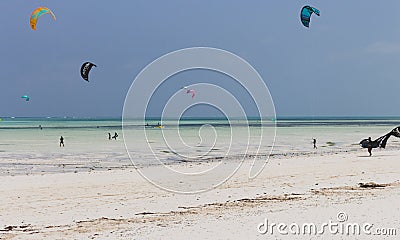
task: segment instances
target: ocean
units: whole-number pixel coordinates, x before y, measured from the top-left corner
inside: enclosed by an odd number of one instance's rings
[[[296,154],[308,154],[331,153],[347,151],[358,151],[363,152],[358,144],[362,139],[370,137],[374,139],[386,134],[392,129],[400,124],[400,118],[340,118],[336,117],[324,118],[294,118],[280,118],[276,121],[263,124],[257,119],[252,119],[247,122],[240,120],[233,120],[229,122],[225,119],[184,119],[178,123],[172,120],[162,121],[164,128],[157,128],[158,119],[151,119],[145,122],[150,126],[144,127],[142,121],[131,120],[125,121],[123,128],[121,118],[111,119],[89,118],[85,119],[63,118],[3,118],[0,124],[0,175],[32,174],[66,172],[109,170],[115,168],[133,168],[133,163],[145,166],[160,162],[164,164],[178,164],[182,162],[210,161],[218,159],[236,159],[245,155],[253,155],[257,153],[265,157],[269,155],[276,156],[284,156]],[[388,142],[387,148],[400,149],[400,142],[395,137]],[[114,136],[115,131],[120,136],[115,140],[108,140],[108,133]],[[318,149],[313,150],[312,138],[317,138]],[[59,139],[63,135],[65,147],[59,147]],[[262,144],[260,145],[260,136],[262,136]]]

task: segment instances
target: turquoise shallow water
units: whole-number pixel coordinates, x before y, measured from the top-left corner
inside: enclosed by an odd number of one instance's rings
[[[400,124],[400,118],[375,118],[371,119],[361,118],[330,118],[326,119],[310,118],[295,118],[279,119],[275,122],[269,122],[262,127],[258,120],[249,121],[249,129],[246,122],[239,120],[228,121],[223,119],[191,119],[179,121],[179,126],[174,125],[174,120],[163,121],[164,129],[151,127],[157,124],[158,120],[148,120],[150,127],[144,128],[142,121],[126,120],[123,133],[121,119],[81,119],[47,118],[4,118],[0,123],[0,174],[14,174],[106,170],[114,168],[130,168],[132,164],[126,151],[123,136],[126,140],[126,146],[135,164],[150,165],[154,163],[155,156],[163,163],[179,163],[183,161],[199,161],[222,158],[235,159],[239,156],[258,153],[267,156],[270,152],[273,144],[272,154],[278,156],[290,154],[327,153],[338,151],[361,151],[358,142],[362,139],[371,136],[373,139],[385,134]],[[388,148],[400,148],[400,142],[394,138],[389,141]],[[117,132],[120,137],[116,140],[108,140],[108,132],[112,133]],[[312,150],[312,138],[317,138],[318,150]],[[65,138],[65,147],[58,147],[60,135]],[[258,137],[262,129],[264,141],[260,149]],[[274,138],[273,124],[276,124],[276,138]]]

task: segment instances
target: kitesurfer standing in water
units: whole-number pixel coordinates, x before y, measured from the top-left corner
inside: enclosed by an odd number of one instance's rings
[[[112,138],[115,140],[117,140],[118,135],[116,131],[114,135]]]
[[[372,141],[370,136],[368,139],[368,150],[369,156],[372,156]]]
[[[108,133],[108,139],[111,140],[111,133]]]
[[[61,135],[60,140],[60,148],[61,146],[64,147],[64,139]]]

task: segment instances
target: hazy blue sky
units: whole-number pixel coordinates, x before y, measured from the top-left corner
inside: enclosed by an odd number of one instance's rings
[[[132,1],[69,0],[65,1],[1,0],[0,30],[2,34],[0,48],[0,116],[120,116],[127,91],[136,75],[150,62],[171,51],[189,47],[204,46],[226,49],[249,61],[261,75],[268,86],[274,100],[277,114],[286,116],[351,115],[361,116],[400,115],[399,100],[400,78],[400,0],[389,0],[382,2],[366,0],[304,1],[283,0],[241,1]],[[36,32],[30,29],[29,18],[32,11],[38,6],[45,6],[53,10],[57,18],[56,22],[48,15],[41,17]],[[308,4],[321,10],[321,17],[313,16],[310,29],[304,28],[300,23],[299,14],[301,7]],[[91,61],[99,65],[90,72],[90,83],[83,81],[79,74],[80,65],[86,61]],[[165,95],[161,89],[160,100],[164,99],[186,80],[178,83],[165,83]],[[186,84],[204,81],[204,73],[194,72]],[[23,102],[19,97],[25,94],[31,95],[31,102]],[[218,81],[210,75],[209,82]],[[238,91],[238,96],[247,97]]]

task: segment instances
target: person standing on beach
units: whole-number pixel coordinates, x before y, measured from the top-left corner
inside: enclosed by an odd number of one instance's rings
[[[313,140],[313,148],[316,149],[317,149],[316,143],[317,141],[314,137]]]
[[[370,136],[368,139],[368,150],[369,156],[372,156],[372,141]]]
[[[108,133],[108,139],[111,140],[111,133]]]
[[[115,132],[114,136],[112,138],[115,140],[117,140],[118,134]]]
[[[60,148],[61,146],[64,147],[64,139],[61,135],[60,140]]]

